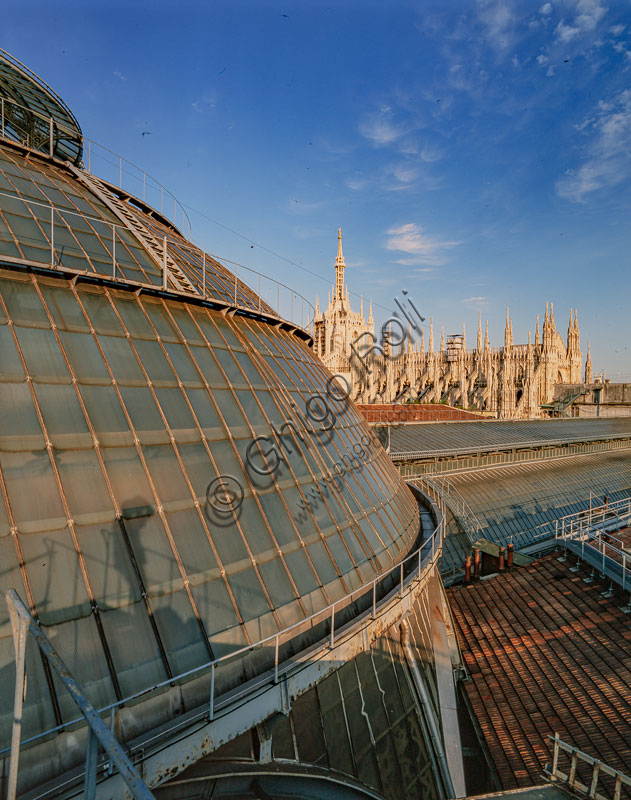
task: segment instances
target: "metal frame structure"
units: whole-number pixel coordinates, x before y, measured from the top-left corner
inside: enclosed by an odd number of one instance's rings
[[[585,753],[572,745],[561,740],[558,733],[548,737],[553,743],[552,765],[546,764],[544,771],[552,782],[560,781],[573,793],[584,795],[595,800],[620,800],[622,787],[625,786],[631,789],[631,778],[618,770],[612,768],[601,761]],[[583,783],[577,776],[577,771],[580,762],[593,768],[589,784]],[[603,794],[598,790],[603,775],[613,778],[614,784],[613,795]],[[562,753],[570,757],[569,769],[567,773],[561,770],[559,762]]]
[[[96,789],[98,750],[100,744],[108,758],[116,767],[135,800],[153,800],[153,796],[138,774],[124,751],[89,701],[54,647],[47,638],[14,589],[10,589],[5,596],[10,615],[16,655],[16,676],[14,700],[14,715],[7,794],[7,800],[16,800],[23,701],[26,688],[25,682],[26,639],[27,633],[33,638],[42,654],[54,671],[62,684],[80,710],[90,729],[87,746],[84,791],[84,800],[94,800]]]
[[[495,453],[527,451],[542,448],[561,448],[576,444],[583,443],[623,440],[631,440],[631,434],[627,433],[600,435],[585,437],[572,437],[560,439],[548,439],[503,443],[499,444],[495,443],[487,446],[482,446],[463,448],[453,448],[441,450],[395,451],[390,450],[390,455],[393,461],[404,461],[416,459],[436,459],[460,457],[470,455],[479,456],[491,453]]]
[[[444,505],[437,496],[435,510],[437,523],[431,535],[413,552],[375,578],[303,620],[259,641],[141,690],[97,710],[93,708],[36,621],[13,589],[6,596],[13,626],[17,676],[14,701],[14,718],[10,758],[9,800],[14,800],[20,748],[68,728],[74,728],[85,718],[90,728],[84,774],[85,797],[92,800],[95,796],[98,767],[98,741],[105,752],[106,763],[116,766],[123,780],[137,800],[151,800],[151,793],[100,716],[105,716],[112,720],[117,709],[202,675],[209,677],[208,705],[201,715],[211,724],[249,702],[270,686],[280,686],[282,707],[289,703],[288,678],[296,668],[300,669],[303,656],[301,652],[281,661],[281,654],[284,647],[302,633],[328,621],[328,633],[319,646],[332,652],[368,620],[377,621],[392,604],[407,597],[435,565],[440,556],[445,529]],[[20,737],[24,681],[26,633],[31,634],[81,711],[81,716],[22,741]],[[262,650],[273,644],[274,654],[273,668],[250,680],[243,689],[231,692],[225,697],[217,699],[215,675],[218,668],[257,650]],[[151,735],[151,747],[140,741],[128,751],[136,764],[152,757],[152,749],[159,745],[159,736]],[[183,737],[185,729],[199,724],[200,714],[194,714],[176,726],[178,738]],[[361,609],[350,621],[343,611],[353,604]],[[312,659],[317,649],[312,645],[305,651]],[[341,613],[341,617],[336,625],[336,615]],[[400,610],[395,612],[395,618],[400,617]],[[321,668],[316,674],[322,677]]]
[[[124,276],[125,261],[121,261],[120,253],[126,250],[125,243],[129,236],[129,230],[125,225],[115,223],[66,209],[60,209],[50,204],[19,198],[21,202],[37,208],[47,220],[48,236],[42,227],[41,239],[51,254],[45,261],[29,261],[0,254],[0,263],[26,265],[70,275],[81,280],[100,276],[110,281],[131,287],[133,291],[142,290],[154,291],[161,289],[184,297],[211,301],[227,311],[238,312],[254,312],[261,317],[285,324],[290,321],[296,330],[305,330],[311,335],[315,310],[309,301],[286,285],[247,267],[240,268],[253,275],[260,289],[264,282],[275,288],[277,307],[273,309],[248,287],[245,294],[243,290],[246,285],[238,279],[238,269],[232,274],[226,270],[226,276],[221,278],[225,292],[212,291],[211,273],[215,282],[219,279],[216,273],[206,269],[210,263],[216,264],[215,259],[200,249],[169,240],[167,236],[162,236],[162,253],[155,283],[134,281]],[[55,245],[55,230],[67,235],[73,218],[108,232],[108,237],[101,237],[108,242],[111,259],[111,274],[85,270],[79,271],[63,265],[63,253]],[[201,291],[186,291],[170,285],[168,254],[173,247],[187,252],[199,262]],[[18,199],[15,195],[0,192],[0,203],[3,198]],[[281,298],[290,307],[281,309]],[[249,296],[257,298],[258,302],[249,302]],[[300,321],[296,318],[300,307]],[[228,276],[233,279],[228,284]]]
[[[564,546],[565,552],[559,560],[567,560],[567,551],[570,550],[578,556],[576,570],[582,561],[592,567],[592,574],[585,582],[591,582],[597,568],[601,577],[609,579],[622,587],[623,591],[631,590],[631,555],[622,541],[611,532],[612,527],[617,529],[631,525],[631,498],[614,503],[592,508],[571,517],[558,520],[555,526],[555,544]],[[631,594],[625,611],[631,613]]]

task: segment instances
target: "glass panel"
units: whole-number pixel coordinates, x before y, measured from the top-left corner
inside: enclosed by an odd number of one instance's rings
[[[229,575],[228,580],[244,622],[260,617],[270,610],[269,606],[259,579],[254,569],[250,567],[238,573]]]
[[[82,575],[78,558],[68,528],[60,530],[51,530],[41,533],[20,534],[20,541],[34,599],[42,624],[51,625],[70,619],[75,616],[87,616],[92,611]]]
[[[15,331],[25,359],[29,373],[34,380],[45,382],[70,382],[69,374],[60,350],[53,334],[52,330],[35,329],[16,326]]]
[[[92,335],[65,331],[60,331],[61,339],[69,361],[78,380],[82,382],[109,382],[110,380],[104,360]]]
[[[141,598],[141,590],[119,527],[118,522],[112,521],[98,524],[77,526],[77,536],[85,561],[93,591],[101,610],[123,606],[138,602]]]
[[[169,444],[161,446],[143,446],[143,453],[156,490],[161,503],[165,503],[180,500],[188,500],[192,502],[191,496],[183,476],[173,447]]]
[[[89,332],[89,327],[82,310],[73,293],[66,284],[55,283],[49,285],[45,280],[40,280],[40,288],[47,304],[49,310],[59,329]]]
[[[46,427],[55,446],[63,446],[63,439],[57,438],[69,434],[85,434],[89,441],[83,440],[83,447],[91,443],[91,439],[86,421],[73,386],[49,384],[35,384],[35,392],[38,399]],[[74,447],[79,443],[75,440]]]
[[[25,375],[11,331],[7,325],[0,325],[0,380],[6,380],[11,379],[20,381],[24,380]]]
[[[41,447],[44,443],[42,433],[29,388],[26,383],[6,383],[0,382],[0,431],[3,437],[14,439],[25,436],[36,436],[41,437]]]
[[[53,529],[65,525],[66,517],[61,503],[57,486],[50,465],[48,454],[44,452],[9,453],[0,451],[0,462],[6,482],[10,505],[17,525],[26,525],[31,522],[36,521],[39,528]],[[28,485],[28,492],[23,489]]]
[[[146,381],[128,340],[123,338],[108,336],[100,336],[99,341],[111,369],[117,381],[132,384],[146,384]]]
[[[213,355],[208,347],[196,347],[191,347],[191,353],[209,386],[213,388],[224,387],[228,385],[227,381],[220,369]]]
[[[154,341],[135,340],[134,345],[141,362],[151,381],[158,385],[177,385],[177,379],[167,360],[159,343]]]
[[[66,499],[72,515],[76,518],[82,515],[94,515],[98,512],[108,512],[109,516],[114,514],[114,509],[95,450],[91,450],[55,451],[55,459],[60,473],[62,484]]]

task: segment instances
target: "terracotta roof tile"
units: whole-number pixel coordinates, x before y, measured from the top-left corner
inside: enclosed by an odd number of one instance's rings
[[[599,595],[609,584],[584,582],[587,572],[570,572],[571,562],[562,563],[552,556],[481,582],[448,590],[464,661],[471,679],[463,683],[504,789],[540,784],[543,765],[551,759],[548,735],[558,732],[563,739],[612,766],[628,772],[631,761],[631,619],[619,609],[628,599],[617,591],[610,600]]]

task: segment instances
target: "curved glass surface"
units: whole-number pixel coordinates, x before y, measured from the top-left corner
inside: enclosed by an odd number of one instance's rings
[[[53,131],[52,156],[78,164],[81,160],[83,144],[82,132],[76,119],[63,100],[34,73],[4,50],[0,49],[0,94],[4,99],[2,106],[1,135],[12,139],[31,148],[50,154],[51,143],[50,138],[50,122],[52,119]]]
[[[419,531],[417,503],[351,403],[337,399],[329,374],[305,344],[292,334],[244,317],[230,318],[204,307],[66,279],[30,274],[15,267],[0,274],[0,589],[15,587],[31,608],[95,705],[102,705],[290,625],[368,581],[410,549]],[[25,736],[54,723],[50,696],[36,659],[31,657]],[[5,603],[0,606],[0,676],[12,671],[13,650]],[[6,743],[11,719],[12,693],[1,695],[2,740]]]

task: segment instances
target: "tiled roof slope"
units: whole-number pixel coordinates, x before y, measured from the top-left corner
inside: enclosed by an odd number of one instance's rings
[[[553,554],[534,563],[467,586],[447,590],[469,679],[463,684],[504,790],[539,784],[543,766],[551,761],[548,735],[558,732],[562,739],[628,775],[631,762],[631,616],[619,610],[629,599],[617,590],[610,600],[599,596],[608,586],[596,579],[590,584],[584,583],[587,571],[570,572],[573,560],[561,564]]]

